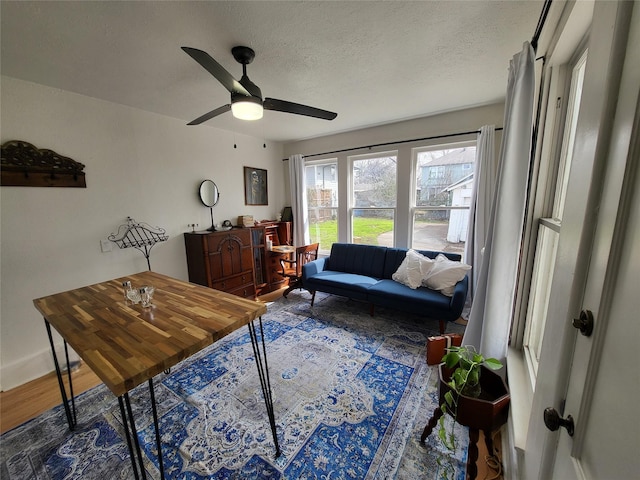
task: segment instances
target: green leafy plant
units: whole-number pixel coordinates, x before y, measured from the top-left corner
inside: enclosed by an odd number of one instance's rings
[[[458,404],[461,395],[469,397],[479,397],[481,392],[480,378],[481,366],[494,370],[502,368],[503,364],[495,358],[485,358],[472,346],[455,346],[447,348],[447,353],[443,356],[442,361],[448,369],[454,369],[447,384],[451,389],[444,394],[445,400],[441,406],[443,415],[439,420],[439,426],[438,435],[443,444],[452,451],[456,450],[454,431],[455,420],[457,416]],[[450,430],[446,430],[445,419],[447,412],[453,419]]]

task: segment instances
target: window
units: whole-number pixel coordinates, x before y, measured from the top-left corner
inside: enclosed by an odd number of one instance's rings
[[[414,149],[415,202],[413,208],[413,223],[411,247],[417,249],[453,252],[463,254],[467,231],[473,186],[473,176],[476,148],[473,143],[458,148]]]
[[[307,188],[307,202],[310,239],[311,243],[320,243],[319,252],[328,254],[332,244],[338,240],[338,200],[337,163],[336,158],[319,162],[305,162],[305,177]]]
[[[388,246],[394,246],[394,222],[396,211],[396,195],[397,159],[396,152],[386,154],[378,154],[371,156],[350,157],[351,163],[351,203],[351,242],[364,244]]]
[[[562,143],[553,193],[549,203],[552,203],[552,218],[539,218],[538,234],[526,315],[525,330],[523,340],[524,352],[532,378],[536,379],[546,319],[549,297],[549,280],[553,274],[555,263],[557,245],[562,226],[562,218],[575,138],[575,134],[582,90],[587,54],[586,50],[579,58],[572,69],[569,90],[567,110],[562,133]]]
[[[538,232],[537,249],[534,260],[534,267],[527,311],[527,322],[525,334],[525,351],[534,377],[536,376],[539,362],[543,336],[546,321],[551,282],[549,280],[553,274],[556,253],[559,235],[559,223],[550,221],[542,221]]]

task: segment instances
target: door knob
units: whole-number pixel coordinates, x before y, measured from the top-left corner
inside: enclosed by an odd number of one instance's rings
[[[581,334],[588,337],[592,334],[594,325],[594,318],[592,312],[589,310],[582,310],[578,319],[573,319],[572,324],[575,328],[580,330]]]
[[[572,416],[568,415],[566,419],[562,418],[557,411],[557,410],[551,407],[549,407],[544,410],[544,421],[545,425],[549,430],[554,431],[558,430],[561,427],[565,427],[569,436],[573,436],[574,432],[574,422]]]

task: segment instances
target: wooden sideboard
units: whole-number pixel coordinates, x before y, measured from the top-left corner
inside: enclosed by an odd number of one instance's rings
[[[256,296],[254,273],[253,253],[250,229],[233,229],[228,231],[212,232],[190,232],[184,234],[189,278],[190,282],[213,288],[247,298]]]
[[[291,244],[291,222],[264,222],[248,228],[235,228],[229,231],[203,232],[189,232],[184,234],[189,278],[191,282],[217,289],[243,297],[254,297],[277,290],[286,285],[286,281],[280,274],[280,258],[286,254],[270,251],[268,247],[268,239],[274,246]]]

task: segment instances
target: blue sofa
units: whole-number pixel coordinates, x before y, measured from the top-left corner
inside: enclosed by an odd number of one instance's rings
[[[464,307],[468,290],[468,276],[458,282],[451,298],[437,291],[424,287],[412,289],[391,279],[393,274],[404,260],[407,250],[403,249],[368,245],[341,243],[334,243],[329,257],[319,259],[303,265],[302,286],[312,293],[311,305],[313,305],[316,291],[342,296],[371,303],[371,315],[374,315],[374,306],[378,305],[422,315],[440,321],[440,333],[444,333],[446,328],[445,322],[458,320]],[[431,259],[442,253],[451,260],[460,261],[462,257],[457,254],[416,250]]]

